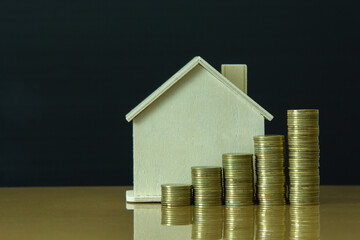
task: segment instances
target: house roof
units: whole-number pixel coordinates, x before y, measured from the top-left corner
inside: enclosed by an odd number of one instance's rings
[[[200,65],[205,69],[217,79],[232,91],[241,97],[248,102],[251,107],[258,112],[265,118],[270,121],[273,119],[273,116],[253,100],[249,96],[243,92],[225,77],[203,59],[198,56],[194,58],[183,67],[151,94],[146,98],[126,115],[126,119],[129,123],[131,121],[152,103],[169,89],[176,83],[182,79],[188,72],[198,65]]]

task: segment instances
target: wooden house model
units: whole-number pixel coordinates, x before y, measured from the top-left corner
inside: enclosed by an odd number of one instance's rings
[[[230,152],[254,153],[253,136],[264,134],[264,120],[272,120],[273,116],[247,95],[247,65],[222,65],[222,74],[215,69],[200,57],[195,57],[168,80],[126,115],[126,120],[133,123],[134,189],[127,192],[127,202],[161,202],[161,184],[168,183],[184,183],[191,184],[191,166],[222,166],[222,154]]]

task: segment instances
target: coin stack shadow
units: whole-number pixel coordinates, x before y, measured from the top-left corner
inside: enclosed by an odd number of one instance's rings
[[[286,205],[278,206],[266,206],[260,205],[257,209],[257,231],[256,238],[257,240],[266,239],[286,239]]]
[[[223,206],[194,206],[194,219],[192,229],[192,239],[215,240],[219,239],[223,239]]]
[[[319,183],[320,179],[319,174],[319,139],[318,141],[319,133],[319,111],[316,109],[301,109],[297,110],[288,110],[287,113],[288,137],[289,159],[289,196],[290,204],[303,205],[310,205],[319,204]]]
[[[193,206],[178,206],[174,207],[166,206],[162,206],[161,209],[161,225],[172,226],[188,225],[192,224],[193,220]]]
[[[224,229],[224,239],[228,240],[237,239],[254,239],[254,205],[249,206],[225,206]]]
[[[205,167],[201,166],[199,167],[191,167],[192,175],[192,182],[194,193],[194,204],[200,206],[218,205],[222,205],[223,201],[222,182],[222,167]]]
[[[162,205],[171,206],[184,206],[191,205],[192,203],[192,187],[191,185],[181,184],[162,184],[161,187],[161,203]]]
[[[292,205],[289,207],[290,217],[290,235],[289,239],[293,240],[302,239],[307,239],[320,240],[320,218],[319,205],[305,206]]]
[[[285,176],[284,165],[285,161],[284,154],[284,135],[265,135],[263,136],[255,136],[254,139],[256,160],[257,190],[257,197],[260,205],[282,205],[286,203],[285,196],[285,183],[286,181]]]
[[[253,204],[253,164],[252,166],[253,158],[253,154],[232,154],[228,153],[222,155],[223,168],[224,178],[224,184],[225,194],[224,192],[225,200],[225,205],[249,205]]]

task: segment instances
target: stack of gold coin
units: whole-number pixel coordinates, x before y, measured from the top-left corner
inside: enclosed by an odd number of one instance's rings
[[[292,240],[305,239],[312,239],[316,240],[320,239],[320,220],[319,205],[311,206],[300,206],[296,205],[296,206],[292,205],[290,208],[290,238],[288,238]]]
[[[259,205],[257,211],[257,225],[256,240],[269,239],[280,239],[278,240],[286,239],[286,205],[278,206],[263,206]]]
[[[255,148],[256,161],[257,187],[257,197],[260,205],[282,205],[286,203],[285,196],[285,184],[286,180],[285,176],[284,167],[285,160],[284,155],[284,135],[266,135],[262,136],[254,136]]]
[[[162,205],[173,206],[182,206],[191,205],[192,201],[192,187],[191,185],[181,184],[164,184],[162,185],[161,186],[161,194],[162,192],[161,201]]]
[[[193,214],[193,206],[178,206],[174,207],[166,206],[162,206],[161,211],[161,221],[162,225],[171,226],[188,225],[192,224]]]
[[[224,177],[225,199],[225,205],[248,205],[253,204],[253,170],[253,154],[233,154],[229,153],[222,155]]]
[[[254,239],[254,204],[249,206],[225,206],[224,231],[224,240],[241,239]]]
[[[319,183],[320,179],[319,174],[319,139],[318,141],[319,133],[319,111],[316,109],[301,109],[297,110],[288,110],[287,113],[288,118],[287,122],[288,126],[288,137],[289,159],[289,177],[290,181],[289,192],[289,196],[290,204],[303,205],[313,205],[319,203]]]
[[[222,191],[222,167],[210,167],[201,166],[197,167],[191,167],[192,173],[192,183],[194,191],[194,205],[222,205],[223,194]]]
[[[194,206],[194,219],[192,229],[192,239],[214,240],[223,239],[223,206]]]

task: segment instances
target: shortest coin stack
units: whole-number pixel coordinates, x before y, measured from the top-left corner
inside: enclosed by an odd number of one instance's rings
[[[202,167],[191,167],[192,175],[192,183],[194,190],[194,205],[222,205],[222,200],[223,196],[222,189],[222,167],[207,167],[200,166]]]
[[[251,154],[233,154],[229,153],[227,154],[223,154],[222,157],[224,172],[225,198],[225,205],[249,205],[253,204],[253,173],[252,169],[253,155]]]
[[[191,185],[181,184],[164,184],[162,185],[161,186],[161,193],[162,191],[161,201],[162,205],[171,206],[182,206],[191,205],[192,201],[192,187]]]

